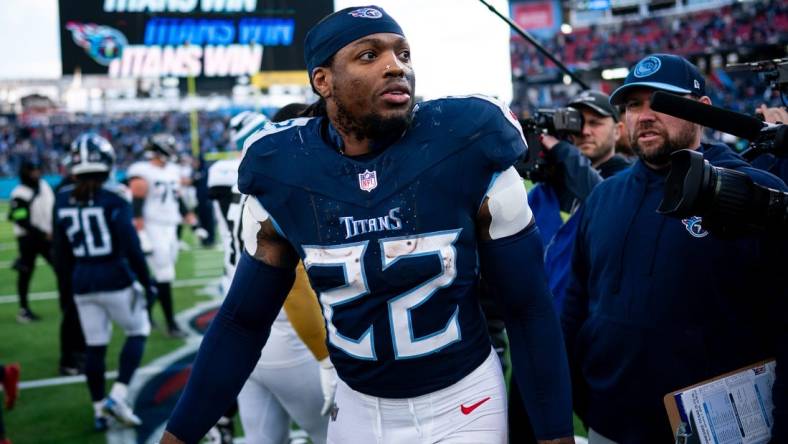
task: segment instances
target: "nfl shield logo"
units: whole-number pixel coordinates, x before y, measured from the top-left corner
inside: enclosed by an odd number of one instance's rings
[[[377,187],[378,183],[377,182],[376,171],[365,170],[365,173],[358,174],[359,180],[359,185],[361,190],[365,191],[370,192]]]

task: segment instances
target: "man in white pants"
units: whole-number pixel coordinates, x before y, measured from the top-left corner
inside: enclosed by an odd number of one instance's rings
[[[173,162],[177,152],[175,138],[168,134],[156,134],[146,141],[145,152],[147,160],[136,162],[128,169],[127,174],[133,198],[134,224],[139,234],[148,265],[155,280],[158,294],[167,325],[168,334],[172,337],[183,337],[184,334],[175,321],[172,291],[171,285],[175,278],[175,266],[178,254],[177,228],[185,216],[186,222],[191,224],[194,220],[194,215],[186,210],[181,193],[181,171],[179,166]],[[154,301],[148,301],[148,309],[151,314]]]
[[[150,326],[141,289],[150,295],[154,292],[137,235],[131,221],[131,211],[127,190],[111,183],[109,175],[113,172],[114,150],[107,140],[93,133],[87,133],[80,136],[73,142],[70,154],[70,172],[75,178],[75,184],[63,187],[57,196],[54,212],[54,240],[55,252],[64,269],[71,271],[72,287],[80,320],[87,344],[85,374],[94,409],[94,427],[98,430],[106,430],[110,416],[126,426],[140,426],[141,422],[126,402],[127,387],[141,361]],[[112,330],[112,320],[124,330],[126,339],[120,354],[118,376],[108,397],[105,392],[106,353]]]

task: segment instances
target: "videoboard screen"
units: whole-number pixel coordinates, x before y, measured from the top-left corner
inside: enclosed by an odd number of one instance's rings
[[[251,75],[263,71],[303,71],[305,67],[303,56],[303,41],[308,30],[323,17],[333,11],[333,0],[59,0],[62,69],[64,75],[74,74],[78,70],[85,74],[106,74],[112,77],[184,77],[215,78]]]

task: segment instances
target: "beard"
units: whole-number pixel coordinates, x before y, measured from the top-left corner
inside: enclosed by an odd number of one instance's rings
[[[358,140],[370,140],[378,142],[385,142],[399,138],[411,124],[413,117],[412,111],[416,102],[412,97],[405,112],[388,116],[384,116],[375,110],[370,110],[360,116],[352,113],[348,104],[342,97],[344,92],[335,83],[334,88],[336,94],[334,100],[337,110],[337,124],[347,133]],[[413,92],[415,83],[413,78],[407,78]]]
[[[672,137],[665,129],[660,130],[651,125],[641,125],[637,130],[630,138],[632,148],[638,157],[646,163],[658,167],[664,167],[669,165],[671,154],[677,151],[695,148],[694,143],[698,128],[696,124],[687,123],[686,125],[682,125]],[[662,144],[648,151],[639,145],[637,139],[638,132],[648,130],[659,132],[664,140]]]
[[[367,139],[375,141],[380,141],[392,139],[400,137],[410,125],[412,120],[412,104],[409,108],[407,113],[386,117],[376,112],[372,112],[360,117],[353,116],[340,101],[336,101],[337,109],[337,117],[339,126],[348,133],[358,140],[363,140]]]

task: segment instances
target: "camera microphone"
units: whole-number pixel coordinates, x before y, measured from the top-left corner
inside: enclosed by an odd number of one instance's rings
[[[682,97],[675,94],[657,91],[651,95],[651,110],[666,114],[745,139],[750,140],[756,140],[760,137],[762,129],[769,126],[763,122],[747,115]]]

